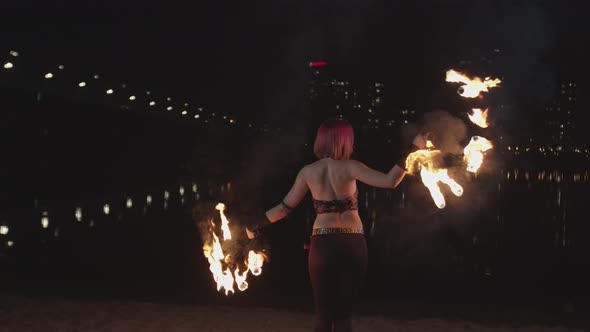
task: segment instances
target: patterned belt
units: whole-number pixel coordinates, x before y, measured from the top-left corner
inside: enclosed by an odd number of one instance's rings
[[[364,234],[364,232],[363,228],[317,228],[312,230],[312,236],[316,235],[337,234]]]

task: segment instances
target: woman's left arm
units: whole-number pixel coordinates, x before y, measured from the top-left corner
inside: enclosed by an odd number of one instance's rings
[[[307,184],[307,169],[305,166],[298,174],[292,187],[283,200],[279,204],[272,208],[266,211],[266,216],[271,223],[273,223],[282,219],[285,217],[298,205],[308,192],[309,188]]]
[[[264,216],[261,216],[259,220],[254,224],[246,228],[247,235],[249,239],[254,239],[262,228],[269,224],[280,220],[287,216],[301,201],[309,189],[307,182],[307,169],[305,166],[298,174],[292,187],[281,203],[270,209],[265,212]]]

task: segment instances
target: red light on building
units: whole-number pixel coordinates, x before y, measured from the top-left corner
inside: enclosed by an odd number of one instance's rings
[[[318,61],[316,62],[310,62],[309,65],[311,67],[319,67],[326,66],[327,64],[327,62],[323,61]]]

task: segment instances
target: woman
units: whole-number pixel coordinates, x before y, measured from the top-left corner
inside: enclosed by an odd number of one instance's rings
[[[412,147],[405,150],[398,162],[387,174],[374,170],[355,160],[349,159],[353,150],[354,136],[352,127],[348,122],[341,120],[327,120],[320,126],[314,144],[314,152],[319,160],[305,167],[298,173],[294,185],[281,203],[267,211],[264,216],[260,216],[257,224],[248,226],[246,230],[249,238],[253,239],[261,228],[285,217],[299,204],[310,189],[317,215],[313,227],[308,264],[313,289],[316,312],[314,331],[351,331],[351,305],[364,279],[367,266],[367,248],[362,223],[358,213],[358,194],[356,182],[358,180],[372,186],[383,188],[395,188],[405,176],[405,160],[408,154],[417,149],[425,147],[425,139],[422,134],[415,137]]]

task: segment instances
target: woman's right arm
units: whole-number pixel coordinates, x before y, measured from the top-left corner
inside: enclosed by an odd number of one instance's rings
[[[404,168],[399,166],[400,163],[405,164],[406,155],[395,165],[391,169],[387,174],[375,170],[358,161],[351,160],[349,164],[349,174],[354,178],[369,185],[382,188],[393,188],[397,187],[404,177],[407,171]],[[422,149],[426,147],[426,135],[419,134],[414,138],[413,143],[414,148]]]
[[[396,165],[386,174],[371,168],[356,160],[350,160],[349,165],[349,172],[352,177],[360,181],[369,185],[381,188],[395,188],[402,180],[406,173],[404,169],[397,165]]]

